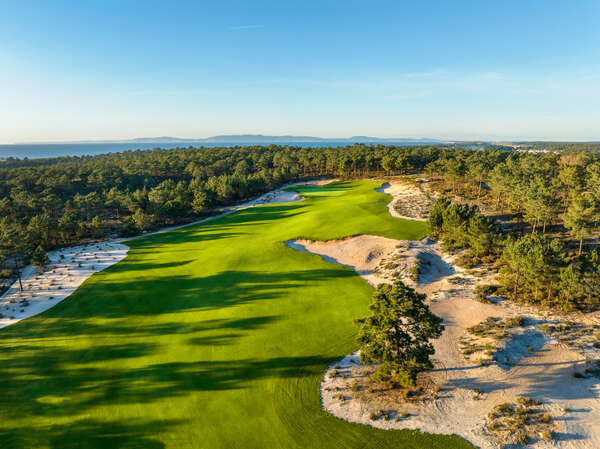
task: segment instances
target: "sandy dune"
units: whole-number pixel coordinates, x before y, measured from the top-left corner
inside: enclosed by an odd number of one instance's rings
[[[467,328],[477,324],[489,317],[527,316],[533,322],[546,319],[534,312],[502,301],[495,304],[476,302],[473,290],[478,283],[488,283],[490,279],[473,277],[452,265],[452,259],[443,253],[437,244],[426,239],[418,242],[398,241],[375,236],[359,235],[342,240],[324,242],[290,241],[289,246],[321,255],[325,260],[349,266],[370,283],[392,282],[376,269],[392,255],[401,252],[410,258],[416,256],[427,261],[415,289],[427,294],[432,311],[444,319],[445,330],[441,338],[435,342],[435,369],[429,373],[430,380],[441,387],[439,398],[420,404],[393,403],[383,400],[367,402],[352,394],[349,387],[354,380],[362,378],[364,369],[356,352],[329,367],[321,384],[321,395],[324,409],[345,420],[367,424],[382,428],[415,429],[433,433],[457,434],[482,449],[493,449],[501,446],[485,431],[485,418],[495,405],[525,396],[542,401],[541,408],[552,416],[555,424],[554,441],[548,442],[536,437],[528,446],[539,449],[552,448],[588,449],[600,448],[600,381],[597,377],[575,378],[573,373],[583,371],[584,356],[547,337],[528,324],[516,330],[514,335],[501,354],[512,363],[481,366],[465,360],[458,343]],[[371,413],[382,408],[406,412],[409,416],[399,419],[371,419]],[[340,390],[346,400],[340,401]],[[333,370],[340,375],[331,376]]]

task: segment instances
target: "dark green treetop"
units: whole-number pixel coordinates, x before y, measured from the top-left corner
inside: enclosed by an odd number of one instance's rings
[[[442,319],[433,314],[424,302],[426,297],[400,281],[396,281],[393,285],[380,284],[374,292],[373,301],[369,308],[373,314],[356,322],[360,327],[358,338],[361,348],[361,362],[365,364],[382,363],[375,376],[382,380],[394,380],[408,386],[413,386],[418,373],[433,368],[430,356],[434,354],[434,349],[430,340],[441,336],[443,330]]]

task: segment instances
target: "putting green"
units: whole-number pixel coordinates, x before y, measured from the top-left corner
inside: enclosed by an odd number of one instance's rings
[[[320,257],[292,250],[283,241],[299,237],[324,240],[360,233],[371,233],[393,238],[418,239],[426,235],[426,224],[390,218],[386,205],[391,197],[375,192],[376,182],[355,182],[316,188],[297,188],[307,199],[301,202],[261,206],[198,225],[130,241],[131,250],[125,260],[91,277],[71,296],[47,312],[0,331],[0,448],[268,448],[471,448],[460,438],[425,434],[413,431],[385,431],[362,425],[348,423],[328,415],[320,408],[319,381],[327,365],[356,349],[353,319],[365,314],[373,289],[349,268],[324,262]]]

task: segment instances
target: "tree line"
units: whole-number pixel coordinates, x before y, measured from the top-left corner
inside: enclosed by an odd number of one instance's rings
[[[47,250],[92,239],[100,239],[110,236],[129,236],[164,226],[188,222],[208,214],[216,208],[250,199],[289,182],[320,176],[362,177],[382,174],[400,170],[404,172],[422,171],[427,164],[438,157],[440,150],[435,148],[367,146],[358,145],[341,148],[322,148],[314,149],[274,145],[226,148],[180,148],[169,150],[130,151],[93,156],[32,160],[9,159],[0,163],[0,267],[5,278],[11,276],[15,268],[30,261],[37,247]]]
[[[429,219],[432,235],[441,239],[444,249],[452,251],[462,251],[458,262],[468,267],[482,262],[498,269],[502,295],[520,301],[569,310],[576,309],[597,309],[600,304],[600,251],[597,240],[600,217],[600,160],[598,153],[538,154],[512,152],[494,162],[481,156],[456,155],[441,158],[428,165],[427,172],[433,177],[435,188],[445,196],[434,202]]]
[[[436,189],[449,199],[436,204],[431,214],[432,233],[439,234],[448,250],[467,248],[471,263],[499,263],[513,267],[505,277],[509,293],[537,302],[556,303],[559,296],[567,305],[597,298],[597,279],[591,274],[598,265],[594,238],[600,218],[600,152],[586,151],[535,153],[506,150],[493,147],[481,150],[440,147],[406,147],[387,145],[354,145],[343,147],[306,148],[272,145],[225,148],[187,148],[128,151],[103,155],[36,160],[11,159],[0,163],[0,267],[5,278],[13,275],[15,267],[29,262],[38,247],[46,250],[110,236],[129,236],[164,226],[188,222],[214,212],[216,208],[250,199],[289,182],[318,177],[355,178],[386,175],[425,174]],[[543,274],[535,273],[533,261],[510,262],[508,247],[521,245],[510,254],[528,253],[528,258],[541,257],[548,271]]]

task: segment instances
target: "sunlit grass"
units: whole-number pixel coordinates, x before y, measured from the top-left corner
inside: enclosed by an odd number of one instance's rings
[[[425,224],[391,218],[386,208],[389,196],[375,192],[376,182],[356,182],[316,188],[298,187],[306,201],[257,207],[193,227],[130,241],[131,251],[125,260],[87,280],[77,292],[48,312],[0,331],[0,374],[4,382],[0,394],[0,448],[68,448],[72,447],[139,448],[333,448],[459,448],[470,447],[457,437],[429,435],[411,431],[384,431],[338,420],[320,409],[319,381],[329,363],[356,349],[353,319],[365,314],[373,289],[349,268],[324,262],[320,257],[292,250],[283,242],[301,236],[322,240],[366,232],[401,239],[421,239],[427,232]]]

